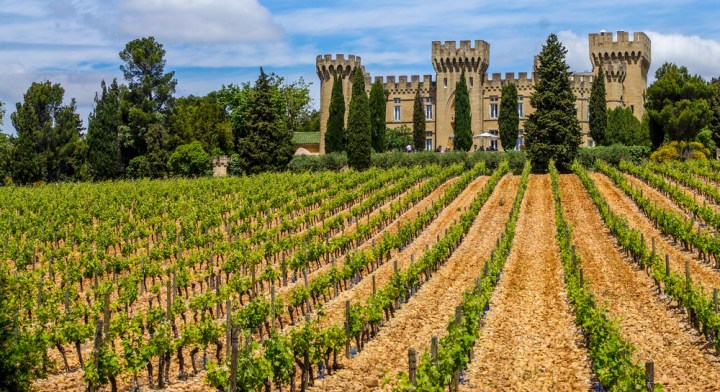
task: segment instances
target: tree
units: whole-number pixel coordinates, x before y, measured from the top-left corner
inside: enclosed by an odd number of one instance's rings
[[[230,119],[220,98],[219,93],[212,92],[203,97],[190,96],[177,99],[170,120],[171,145],[177,146],[198,141],[204,150],[208,152],[218,149],[227,155],[233,151],[234,145],[232,129]]]
[[[664,63],[656,72],[656,81],[649,86],[646,93],[647,98],[645,104],[649,125],[650,137],[654,148],[659,147],[665,140],[678,141],[689,141],[694,139],[700,130],[710,125],[714,114],[707,101],[712,98],[713,92],[712,86],[708,85],[703,78],[698,75],[690,75],[686,67],[680,67],[671,63]]]
[[[109,87],[102,81],[100,95],[96,94],[95,99],[95,108],[89,117],[87,137],[87,160],[89,176],[94,180],[105,180],[115,178],[121,174],[122,164],[120,152],[119,133],[121,125],[121,112],[120,107],[126,87],[118,85],[117,81],[113,80]]]
[[[273,103],[273,90],[267,74],[260,67],[260,75],[255,84],[251,98],[252,105],[249,105],[244,118],[244,127],[243,136],[239,139],[237,148],[240,159],[246,164],[245,171],[249,173],[256,173],[266,171],[275,171],[284,169],[292,157],[294,150],[294,146],[292,142],[292,131],[287,129],[286,125],[277,109],[277,105]]]
[[[575,99],[570,80],[569,66],[565,62],[566,49],[560,42],[555,34],[551,34],[548,38],[539,55],[539,64],[537,72],[538,80],[530,100],[531,105],[537,110],[527,118],[525,125],[525,132],[526,153],[537,173],[546,171],[550,160],[554,160],[559,169],[568,171],[578,152],[581,139],[581,130],[574,105]]]
[[[413,144],[415,151],[422,151],[425,147],[425,141],[426,123],[422,100],[419,89],[418,89],[415,96],[413,112]]]
[[[128,93],[124,95],[122,107],[123,125],[120,136],[123,161],[125,163],[137,156],[146,154],[148,148],[148,140],[150,127],[155,124],[167,125],[167,117],[171,111],[174,101],[173,95],[178,81],[174,79],[174,72],[165,72],[166,59],[163,45],[155,41],[154,36],[130,41],[118,55],[124,63],[120,68],[128,85]]]
[[[385,152],[387,147],[386,132],[386,105],[387,101],[383,85],[380,80],[376,80],[371,88],[369,102],[370,108],[370,124],[372,139],[372,144],[374,151],[380,153]]]
[[[28,183],[40,180],[50,181],[69,180],[82,176],[84,160],[82,135],[82,122],[76,112],[76,103],[73,98],[69,105],[63,105],[64,89],[59,85],[47,81],[42,83],[33,82],[24,95],[24,103],[16,103],[16,112],[10,115],[17,134],[13,157],[13,181],[20,183]]]
[[[519,133],[519,117],[517,101],[517,87],[513,82],[504,84],[502,88],[499,116],[498,120],[500,139],[504,151],[508,151],[514,149]]]
[[[606,131],[608,124],[608,119],[605,84],[605,75],[601,64],[597,74],[592,83],[589,105],[589,132],[596,145],[609,145],[613,143],[606,142]]]
[[[405,146],[413,144],[413,138],[412,131],[405,123],[397,127],[389,128],[386,130],[387,140],[387,149],[394,150],[405,151]]]
[[[170,139],[169,134],[165,126],[159,123],[155,123],[150,125],[146,135],[147,147],[147,151],[144,156],[146,159],[148,172],[144,173],[144,177],[161,178],[167,174],[167,165],[170,148]]]
[[[355,170],[365,170],[370,166],[372,149],[371,144],[369,105],[368,97],[365,91],[364,76],[361,69],[354,70],[353,76],[352,93],[349,108],[347,132],[347,145],[348,165]]]
[[[454,136],[454,150],[469,151],[472,145],[472,140],[471,119],[469,93],[467,88],[467,84],[465,78],[465,73],[463,68],[459,81],[456,83],[455,96],[455,113]]]
[[[329,108],[329,114],[325,136],[325,149],[326,153],[339,152],[345,151],[346,144],[345,129],[345,122],[344,118],[345,114],[345,103],[342,86],[342,80],[339,75],[334,77],[330,103]]]
[[[170,174],[191,177],[210,175],[212,172],[212,159],[208,153],[204,150],[200,142],[194,141],[191,143],[182,145],[177,148],[170,157],[167,165],[170,172]]]
[[[630,108],[618,107],[609,111],[607,115],[607,123],[605,137],[605,145],[620,144],[631,146],[640,145],[649,145],[650,141],[647,128],[636,118]]]
[[[713,140],[716,145],[720,145],[720,78],[712,78],[710,85],[712,95],[709,101],[710,107],[713,113],[710,123],[708,127],[712,134]]]

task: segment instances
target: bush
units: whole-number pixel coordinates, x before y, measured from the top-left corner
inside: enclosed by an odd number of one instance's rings
[[[314,156],[308,155],[294,156],[288,165],[288,170],[294,172],[302,172],[335,171],[339,170],[346,166],[347,166],[347,154],[335,152],[327,154]]]
[[[168,166],[169,170],[172,175],[190,177],[204,176],[212,174],[212,160],[210,156],[202,147],[199,141],[195,141],[191,143],[178,146],[168,160]]]
[[[228,169],[228,174],[235,176],[240,176],[245,174],[244,168],[244,162],[241,157],[237,154],[233,154],[230,158]]]
[[[702,144],[698,142],[672,141],[674,142],[665,143],[650,156],[650,159],[656,162],[695,160],[699,160],[706,161],[708,156],[710,156],[711,151]]]
[[[145,155],[141,155],[134,158],[129,161],[128,166],[126,170],[126,175],[128,178],[135,179],[150,177],[152,174],[152,168],[147,159]]]
[[[635,146],[613,145],[611,146],[603,146],[584,148],[580,149],[577,160],[584,166],[588,168],[594,168],[596,160],[600,159],[608,163],[617,166],[621,160],[629,161],[638,164],[649,157],[650,148],[646,146]]]

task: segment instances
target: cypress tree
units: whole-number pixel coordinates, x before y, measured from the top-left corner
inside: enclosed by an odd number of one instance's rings
[[[425,146],[426,121],[423,109],[422,99],[420,95],[420,90],[418,89],[415,96],[413,114],[413,143],[415,151],[420,151],[424,150]]]
[[[454,150],[469,151],[472,145],[472,141],[471,118],[469,94],[465,77],[464,68],[461,73],[460,80],[456,83],[455,96],[455,114],[454,137]]]
[[[559,41],[555,34],[551,34],[548,38],[539,55],[540,64],[537,71],[538,81],[530,100],[532,106],[536,109],[535,113],[531,114],[525,124],[526,136],[526,152],[536,172],[546,172],[550,159],[554,159],[560,170],[568,171],[578,152],[581,139],[581,130],[574,107],[575,97],[571,87],[569,67],[565,61],[566,49]]]
[[[342,78],[337,74],[333,79],[333,86],[331,96],[331,100],[329,108],[329,116],[327,122],[327,127],[325,135],[325,147],[326,153],[340,152],[345,150],[346,141],[344,128],[345,128],[344,118],[345,114],[345,103],[342,86]]]
[[[365,170],[370,166],[371,158],[371,151],[370,116],[368,96],[365,91],[364,76],[361,69],[357,68],[354,72],[353,79],[351,101],[350,100],[347,131],[347,147],[348,165],[355,170]]]
[[[292,142],[292,132],[286,126],[272,102],[272,93],[269,78],[260,67],[260,75],[256,82],[252,95],[253,104],[247,112],[247,135],[238,140],[238,154],[245,164],[246,172],[253,173],[282,170],[286,167],[292,157],[294,146]]]
[[[115,79],[109,87],[102,80],[101,85],[101,94],[95,96],[95,107],[89,118],[87,137],[88,150],[87,155],[88,171],[93,180],[104,180],[114,178],[120,174],[121,162],[120,147],[118,135],[119,128],[122,124],[120,106],[122,98],[122,90]]]
[[[601,64],[592,85],[589,106],[589,132],[596,145],[605,145],[607,140],[606,133],[608,121],[604,71]]]
[[[385,152],[387,144],[386,135],[386,98],[383,84],[377,79],[371,88],[369,101],[370,119],[370,123],[372,138],[372,146],[375,152],[381,153]]]
[[[503,150],[508,151],[514,149],[518,137],[519,121],[519,116],[517,102],[517,86],[513,83],[507,83],[502,87],[500,108],[498,121],[499,127],[499,134]]]

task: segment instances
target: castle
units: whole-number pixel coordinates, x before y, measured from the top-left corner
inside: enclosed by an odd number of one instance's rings
[[[426,150],[453,147],[454,97],[456,83],[464,69],[470,98],[472,132],[475,136],[484,133],[498,134],[498,119],[502,85],[509,82],[515,83],[518,90],[517,102],[520,119],[519,136],[515,146],[502,146],[498,138],[485,143],[499,149],[518,149],[523,143],[524,122],[534,110],[530,104],[530,98],[536,82],[537,57],[531,74],[522,71],[516,75],[510,71],[503,76],[499,73],[487,74],[490,58],[490,45],[484,40],[475,40],[474,44],[469,41],[460,41],[432,42],[431,58],[436,78],[430,75],[374,77],[383,83],[387,98],[386,120],[389,128],[396,127],[404,124],[412,128],[412,116],[416,91],[420,91],[426,115]],[[606,99],[609,110],[618,106],[629,107],[640,120],[644,113],[644,95],[647,85],[647,74],[651,61],[651,41],[645,33],[635,32],[631,41],[628,32],[618,31],[614,40],[612,32],[589,34],[589,54],[593,71],[571,73],[572,87],[575,94],[577,115],[582,129],[582,146],[593,146],[594,142],[589,135],[589,115],[588,106],[592,82],[602,64],[606,84]],[[348,107],[352,88],[351,75],[357,70],[364,73],[367,93],[371,87],[371,76],[366,72],[359,56],[338,54],[334,57],[327,54],[316,57],[316,68],[321,84],[320,109],[321,116],[320,153],[325,153],[324,138],[327,124],[333,77],[338,74],[342,80],[344,96]],[[481,142],[474,138],[476,145]]]

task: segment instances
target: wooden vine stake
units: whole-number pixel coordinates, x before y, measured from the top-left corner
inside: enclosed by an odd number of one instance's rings
[[[231,353],[230,366],[231,370],[230,379],[230,385],[229,392],[237,392],[237,367],[238,345],[238,331],[234,326],[230,326],[231,344]]]
[[[275,284],[271,285],[271,311],[272,325],[272,329],[275,330],[275,316],[276,312],[275,307],[275,289],[274,285]]]
[[[345,354],[346,358],[350,359],[350,301],[346,299],[345,306],[345,317],[346,315],[345,324],[345,330],[347,339],[346,341],[345,350]]]
[[[416,370],[417,364],[416,349],[413,347],[409,347],[408,351],[409,381],[412,386],[410,391],[415,391],[414,387],[417,385],[416,378]]]
[[[713,305],[714,313],[718,314],[718,290],[717,288],[713,288]]]
[[[646,388],[648,392],[653,392],[654,390],[654,364],[653,360],[648,360],[645,364],[645,376]]]
[[[665,267],[666,277],[669,277],[670,275],[670,267],[669,256],[667,253],[665,256]]]

